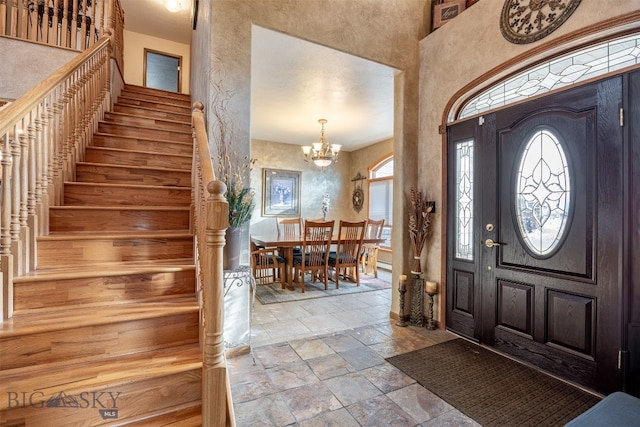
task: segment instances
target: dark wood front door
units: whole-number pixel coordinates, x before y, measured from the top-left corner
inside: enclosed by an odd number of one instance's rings
[[[618,118],[622,96],[621,78],[613,78],[533,101],[452,126],[449,130],[449,193],[447,297],[447,325],[449,329],[562,377],[602,392],[619,389],[618,353],[621,347],[622,324],[620,306],[622,245],[622,132]]]

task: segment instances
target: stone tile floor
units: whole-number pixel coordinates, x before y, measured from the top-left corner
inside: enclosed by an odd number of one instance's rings
[[[418,384],[411,378],[385,361],[386,357],[411,351],[451,339],[455,336],[443,330],[431,331],[416,326],[398,327],[389,317],[391,301],[391,289],[371,292],[266,305],[256,302],[253,313],[252,336],[252,353],[231,357],[227,360],[237,425],[241,427],[252,426],[296,426],[305,427],[328,426],[344,427],[355,426],[478,426],[478,424]]]

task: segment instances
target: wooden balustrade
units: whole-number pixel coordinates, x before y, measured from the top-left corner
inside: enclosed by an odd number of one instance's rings
[[[100,120],[110,103],[110,38],[102,38],[101,40],[14,102],[0,111],[0,135],[2,178],[0,189],[0,265],[2,277],[2,291],[1,320],[12,316],[12,276],[25,273],[36,268],[35,244],[37,236],[48,234],[48,206],[61,204],[63,181],[73,178],[75,162],[83,158],[85,149]]]
[[[192,177],[194,224],[196,240],[196,267],[198,274],[198,292],[201,306],[201,345],[203,353],[202,426],[234,426],[235,422],[225,358],[223,312],[224,306],[223,293],[224,289],[222,255],[225,242],[225,232],[228,225],[228,204],[224,196],[226,189],[225,184],[216,180],[206,130],[202,103],[196,102],[193,109],[192,120],[194,136],[194,151]]]
[[[124,12],[118,0],[0,0],[0,35],[14,37],[19,39],[82,51],[91,48],[102,37],[106,35],[113,38],[112,55],[123,74],[123,42]]]

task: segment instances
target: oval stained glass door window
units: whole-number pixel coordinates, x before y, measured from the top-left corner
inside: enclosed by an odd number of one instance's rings
[[[570,195],[571,183],[570,171],[563,148],[558,139],[550,130],[546,129],[536,132],[527,143],[522,153],[516,181],[515,198],[515,210],[518,224],[522,239],[530,251],[537,256],[546,256],[553,252],[561,242],[568,222],[571,199]]]

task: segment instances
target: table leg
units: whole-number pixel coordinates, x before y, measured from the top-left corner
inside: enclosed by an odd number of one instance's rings
[[[287,288],[290,290],[294,290],[292,282],[294,272],[293,263],[293,247],[285,247],[286,259],[286,269],[285,269],[287,277]]]

